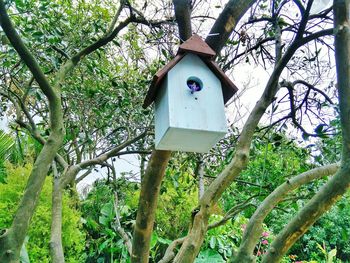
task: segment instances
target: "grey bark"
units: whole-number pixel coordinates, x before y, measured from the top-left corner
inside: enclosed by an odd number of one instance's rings
[[[175,11],[175,15],[177,22],[179,31],[180,41],[181,43],[185,41],[189,38],[190,38],[192,34],[191,21],[191,9],[190,2],[192,1],[186,0],[173,0],[173,3]]]
[[[142,262],[148,263],[149,257],[150,241],[152,233],[160,188],[162,180],[164,176],[166,167],[171,155],[171,151],[166,151],[154,150],[152,154],[145,173],[141,183],[141,189],[137,213],[136,222],[134,229],[132,249],[131,262],[137,263]]]
[[[255,0],[230,0],[225,7],[218,18],[217,18],[206,39],[206,43],[218,54],[225,45],[227,40],[232,33],[234,29],[238,22],[250,7],[257,1]]]
[[[51,211],[52,209],[51,231],[50,244],[49,242],[50,247],[50,251],[51,259],[53,263],[65,263],[64,254],[62,239],[62,190],[60,187],[60,180],[58,172],[55,164],[53,163],[52,168],[53,166],[53,174],[54,174],[53,178],[52,201],[52,206]]]

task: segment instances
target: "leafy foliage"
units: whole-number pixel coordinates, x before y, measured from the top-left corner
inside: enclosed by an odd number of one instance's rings
[[[39,204],[36,210],[28,235],[27,251],[31,262],[50,262],[49,250],[51,211],[51,201],[52,181],[51,177],[47,177],[40,198]],[[30,172],[32,168],[30,164],[23,166],[18,166],[8,165],[7,170],[8,176],[6,184],[0,184],[0,229],[3,230],[9,226],[11,222],[18,203],[22,194]],[[63,199],[63,223],[62,227],[63,233],[63,244],[67,262],[81,262],[84,258],[83,253],[85,238],[85,234],[81,231],[80,214],[76,209],[76,202],[70,197],[68,193],[65,193]]]
[[[87,262],[113,262],[113,260],[120,262],[129,262],[129,256],[123,240],[116,231],[116,212],[114,206],[114,187],[102,180],[96,182],[86,198],[82,201],[82,215],[84,219],[84,228],[87,233],[86,254],[87,252]],[[132,219],[135,215],[135,210],[132,210],[125,202],[125,194],[134,186],[121,183],[117,189],[121,189],[119,196],[119,204],[118,209],[119,215],[119,219],[127,232],[131,233]]]
[[[185,171],[168,169],[166,172],[166,176],[161,188],[161,193],[159,198],[157,214],[156,215],[155,228],[159,236],[168,239],[175,239],[186,234],[192,210],[197,206],[198,194],[196,183],[190,171]]]
[[[0,183],[4,183],[5,181],[6,176],[5,161],[7,160],[11,153],[14,143],[14,141],[12,137],[1,130],[0,131]]]

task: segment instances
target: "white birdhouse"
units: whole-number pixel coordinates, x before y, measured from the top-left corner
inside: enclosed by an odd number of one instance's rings
[[[143,107],[146,108],[155,100],[155,148],[161,150],[170,150],[192,152],[208,152],[227,132],[227,123],[224,109],[224,105],[233,95],[237,91],[236,87],[212,59],[216,54],[198,35],[194,35],[180,46],[177,56],[155,75],[150,88],[145,99]]]

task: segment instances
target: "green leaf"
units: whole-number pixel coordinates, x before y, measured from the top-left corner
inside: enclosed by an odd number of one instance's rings
[[[337,249],[335,248],[336,249],[332,249],[328,254],[327,259],[327,263],[331,263],[333,262],[333,258],[335,257],[337,253]]]
[[[114,217],[114,208],[112,203],[110,202],[106,204],[101,208],[101,214],[105,216],[110,218],[113,217]]]
[[[328,126],[324,124],[319,124],[315,129],[316,134],[321,135],[323,135],[324,131],[324,127]]]
[[[168,246],[171,242],[171,240],[162,238],[163,237],[158,237],[158,242],[162,244],[167,244]]]
[[[154,246],[155,246],[158,241],[158,237],[156,233],[154,231],[152,234],[150,245],[151,250]]]
[[[305,141],[309,139],[309,135],[305,133],[303,133],[302,136],[303,140]]]
[[[217,252],[211,249],[207,249],[207,250],[202,251],[198,256],[195,261],[195,263],[206,263],[211,262],[220,263],[225,262],[221,255]]]
[[[39,39],[43,37],[44,35],[42,32],[38,31],[37,31],[33,33],[32,36],[37,39]]]
[[[104,250],[107,246],[110,241],[109,238],[107,241],[106,239],[103,243],[99,245],[98,249],[100,252]]]
[[[317,243],[317,247],[321,250],[324,255],[326,255],[326,251],[324,249],[321,245]]]
[[[212,236],[210,240],[210,248],[214,249],[216,244],[216,237],[214,236]]]
[[[99,223],[105,226],[107,226],[109,224],[110,220],[110,219],[104,216],[99,216]]]
[[[88,218],[87,220],[87,224],[91,229],[96,230],[97,230],[99,226],[97,222],[91,218]]]

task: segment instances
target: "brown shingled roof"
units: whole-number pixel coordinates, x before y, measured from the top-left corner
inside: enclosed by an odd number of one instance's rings
[[[179,46],[178,54],[166,65],[162,69],[157,72],[153,78],[142,107],[147,108],[155,100],[158,90],[161,86],[162,81],[167,73],[188,53],[193,53],[199,56],[204,62],[212,71],[221,82],[223,94],[224,104],[236,93],[238,89],[228,77],[212,59],[213,59],[216,54],[198,35],[194,34],[192,37]]]

